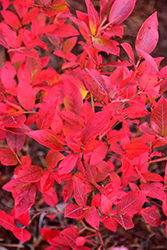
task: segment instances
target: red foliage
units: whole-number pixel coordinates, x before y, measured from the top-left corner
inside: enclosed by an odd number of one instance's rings
[[[30,240],[30,233],[25,229],[34,218],[29,218],[29,214],[35,201],[36,191],[40,192],[45,202],[50,206],[57,206],[58,199],[54,186],[55,182],[63,184],[62,195],[64,200],[67,204],[63,213],[65,217],[81,220],[83,226],[97,235],[101,235],[98,228],[103,226],[115,232],[119,224],[126,229],[134,227],[133,220],[134,214],[142,215],[146,222],[155,227],[167,222],[161,220],[157,208],[152,202],[154,198],[160,201],[163,214],[167,215],[166,200],[166,169],[164,178],[156,173],[150,173],[149,164],[154,162],[153,156],[161,157],[156,161],[167,160],[158,151],[159,147],[167,143],[167,102],[162,95],[167,89],[165,85],[167,68],[158,69],[161,58],[153,58],[150,54],[154,49],[158,41],[158,27],[157,14],[155,13],[146,20],[138,32],[135,47],[138,57],[136,63],[132,47],[127,43],[121,44],[128,56],[129,61],[103,63],[102,52],[119,56],[120,52],[120,45],[114,38],[123,36],[123,27],[122,23],[131,13],[135,5],[135,0],[100,1],[100,15],[96,10],[90,0],[85,0],[88,14],[77,11],[77,17],[72,16],[65,0],[54,1],[48,0],[38,0],[36,4],[31,0],[19,0],[10,2],[2,0],[2,5],[0,29],[0,43],[7,51],[9,60],[5,62],[0,72],[0,141],[6,138],[7,148],[0,149],[0,161],[5,166],[16,165],[13,177],[8,183],[3,186],[4,190],[11,192],[15,202],[14,208],[9,215],[4,211],[0,211],[0,225],[6,229],[12,231],[16,238],[23,242]],[[72,226],[63,230],[52,230],[46,227],[41,229],[42,237],[52,245],[48,249],[59,249],[59,247],[86,250],[91,249],[83,245],[88,242],[87,237],[78,236],[81,232]],[[49,149],[45,159],[46,167],[34,165],[28,156],[23,156],[19,159],[27,136]],[[57,70],[47,66],[50,58],[38,56],[38,46],[47,51],[49,41],[55,48],[54,55],[62,58],[61,69]],[[71,52],[77,43],[79,32],[72,26],[72,22],[76,24],[85,40],[79,44],[83,47],[82,53],[76,56]],[[150,126],[139,118],[150,115]],[[111,71],[103,71],[105,66],[112,66],[117,69]],[[136,127],[137,133],[132,132],[132,126]],[[10,9],[10,4],[15,10],[15,15]],[[22,227],[17,227],[17,220],[21,223]],[[103,239],[99,236],[101,247]],[[121,125],[120,130],[117,125]]]

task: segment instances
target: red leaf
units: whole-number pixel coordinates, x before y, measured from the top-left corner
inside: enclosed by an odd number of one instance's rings
[[[18,172],[17,179],[19,179],[19,180],[31,183],[36,182],[40,180],[44,173],[44,171],[41,167],[34,165],[28,165],[30,166],[25,166]]]
[[[137,140],[133,141],[132,140],[131,144],[128,145],[125,150],[128,156],[133,157],[131,156],[136,157],[137,157],[146,152],[149,152],[150,151],[150,147],[144,143],[140,141],[135,141]]]
[[[63,75],[62,78],[64,83],[63,90],[63,99],[65,107],[67,111],[70,111],[74,113],[79,116],[82,105],[83,105],[82,96],[78,88],[74,82],[73,83],[72,79],[65,75]],[[75,96],[74,94],[75,92]]]
[[[53,34],[57,36],[67,38],[65,37],[76,36],[80,34],[78,32],[72,25],[68,24],[58,24],[60,25],[55,25],[55,30],[50,33],[51,34]]]
[[[131,218],[132,217],[127,216],[129,215],[123,214],[119,214],[121,215],[115,215],[113,216],[115,220],[127,230],[133,228],[134,226],[133,222]]]
[[[56,206],[58,202],[58,198],[56,193],[53,188],[50,188],[49,190],[44,193],[42,193],[43,198],[46,204],[47,204],[52,207]]]
[[[140,56],[145,59],[148,65],[152,71],[152,73],[157,74],[158,74],[159,70],[158,72],[158,68],[157,65],[153,57],[147,53],[142,50],[138,48],[136,48],[138,55],[139,56]]]
[[[97,210],[94,206],[91,206],[90,208],[85,211],[85,219],[87,223],[97,230],[99,229],[100,217],[100,216]]]
[[[100,133],[102,131],[107,127],[110,121],[110,112],[106,111],[103,111],[96,113],[91,116],[93,117],[91,117],[86,125],[83,130],[81,136],[82,141],[84,144],[94,137],[98,136]]]
[[[72,171],[72,170],[76,164],[78,157],[78,155],[76,154],[70,154],[66,156],[60,163],[58,169],[58,173],[60,176],[63,175],[67,174]]]
[[[72,125],[78,128],[79,129],[83,128],[82,127],[80,120],[76,114],[70,111],[62,111],[60,114],[63,119],[68,122]]]
[[[0,22],[0,27],[2,31],[3,36],[4,36],[7,41],[8,45],[13,48],[19,48],[20,46],[20,42],[17,35],[15,31],[12,30],[7,24],[1,23]]]
[[[3,34],[1,28],[0,31],[0,44],[7,49],[9,49],[9,46],[7,41],[4,35]]]
[[[55,136],[48,131],[50,130],[35,130],[37,131],[32,131],[26,134],[31,137],[35,140],[39,142],[41,144],[47,147],[51,148],[55,150],[58,150],[63,151],[64,149],[63,145],[60,143],[56,137],[57,136]]]
[[[35,103],[35,94],[33,89],[29,82],[28,82],[25,80],[21,78],[19,81],[17,88],[17,96],[20,103],[23,107],[24,108],[29,111],[33,110]]]
[[[55,180],[54,179],[51,171],[47,170],[46,170],[41,178],[40,182],[41,184],[41,192],[45,192],[49,190],[54,184]]]
[[[150,183],[148,184],[144,184],[140,185],[141,189],[147,191],[147,196],[151,196],[150,197],[158,199],[163,201],[164,199],[165,201],[165,193],[162,188],[161,185],[159,187],[158,183]]]
[[[13,133],[7,131],[6,134],[6,139],[9,146],[12,151],[16,154],[21,150],[24,144],[25,140],[25,135],[17,135]]]
[[[69,203],[71,204],[68,204],[65,208],[65,217],[72,218],[76,218],[74,219],[80,220],[84,218],[85,212],[81,207],[79,207],[76,205]]]
[[[6,229],[6,230],[10,230],[12,231],[15,226],[14,220],[13,217],[5,213],[7,212],[3,211],[0,211],[0,225]]]
[[[27,184],[23,184],[19,191],[17,193],[15,199],[15,207],[16,217],[24,213],[25,212],[34,204],[35,200],[36,193],[36,189],[35,185],[29,184],[31,183],[25,183]]]
[[[99,20],[98,13],[95,9],[91,1],[89,0],[85,0],[86,5],[87,7],[89,19],[89,25],[91,32],[92,35],[95,35],[99,25]]]
[[[57,105],[57,101],[55,102],[48,102],[44,103],[38,112],[36,120],[36,123],[39,129],[48,129],[50,126],[52,122],[56,109]]]
[[[159,136],[166,137],[167,135],[167,101],[164,99],[163,95],[156,105],[152,111],[151,116],[151,127],[154,132]]]
[[[149,54],[153,51],[157,44],[159,36],[158,33],[158,27],[157,12],[156,12],[150,16],[143,24],[140,29],[138,33],[136,42],[135,45],[137,51],[139,49]]]
[[[116,0],[112,6],[110,11],[109,18],[109,22],[110,22],[115,25],[117,25],[123,22],[131,13],[135,5],[136,0]]]
[[[11,27],[15,29],[19,29],[20,27],[20,21],[18,17],[13,12],[4,10],[2,11],[1,12],[1,13],[6,23],[11,26]]]
[[[17,3],[24,6],[25,7],[32,7],[34,3],[34,0],[17,0]]]
[[[74,196],[75,200],[80,207],[84,208],[86,206],[87,196],[85,185],[79,178],[74,177]]]
[[[90,165],[95,165],[104,159],[108,150],[108,146],[104,144],[101,145],[94,150],[91,156],[90,161]]]
[[[63,52],[66,53],[71,51],[75,45],[77,41],[77,37],[72,37],[66,40],[65,41],[63,45]]]
[[[26,211],[26,212],[22,214],[19,216],[18,217],[19,222],[23,225],[27,227],[29,226],[29,219],[30,221],[29,211]]]
[[[39,11],[39,9],[34,7],[28,11],[24,16],[22,20],[22,25],[25,25],[31,22],[37,15]]]
[[[0,160],[3,165],[8,166],[16,165],[18,162],[18,161],[15,154],[9,149],[1,149],[0,152]]]
[[[131,62],[134,66],[135,62],[134,55],[131,45],[127,43],[122,43],[121,45],[128,55],[130,63]]]
[[[107,40],[109,39],[95,37],[93,40],[93,43],[94,47],[100,51],[103,51],[107,53],[108,54],[113,54],[119,56],[119,51],[120,51],[119,47],[116,47],[119,45],[118,42],[117,42],[114,40]]]
[[[103,217],[102,217],[101,221],[104,225],[105,227],[114,232],[116,232],[117,228],[119,223],[115,220],[113,216],[105,216]]]
[[[137,213],[138,213],[145,201],[146,195],[146,193],[142,191],[134,191],[127,194],[127,195],[123,197],[121,201],[118,203],[117,208],[118,214],[121,214],[126,213],[131,216],[132,216]]]
[[[149,224],[154,227],[158,227],[161,223],[161,220],[159,215],[155,210],[153,207],[149,207],[142,209],[140,213],[141,213],[143,217],[146,221]]]
[[[8,91],[12,91],[16,86],[16,82],[15,82],[14,78],[16,74],[16,70],[15,69],[10,62],[6,62],[6,63],[2,69],[1,74],[1,79],[4,86]]]
[[[19,228],[15,227],[13,230],[13,233],[17,239],[18,239],[23,243],[30,240],[31,236],[31,234],[24,228]]]
[[[30,41],[27,43],[26,42],[26,47],[30,49],[30,48],[34,48],[34,47],[38,46],[48,51],[48,47],[47,46],[44,42],[37,38],[35,39],[34,39]]]
[[[76,240],[77,236],[78,238],[78,233],[77,229],[73,226],[69,227],[71,228],[64,229],[61,233],[66,239],[67,240],[69,244],[72,249],[77,249]]]
[[[63,187],[62,196],[63,194],[63,199],[64,203],[71,197],[73,190],[73,180],[70,179],[70,180],[66,182],[65,186]]]

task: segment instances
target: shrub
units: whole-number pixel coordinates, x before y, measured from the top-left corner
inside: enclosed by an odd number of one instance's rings
[[[23,242],[30,240],[31,236],[30,232],[26,229],[36,216],[42,213],[52,220],[60,213],[74,221],[72,227],[61,230],[48,227],[41,228],[42,237],[51,245],[47,250],[64,249],[78,249],[85,250],[90,249],[88,244],[95,244],[88,239],[94,236],[99,236],[99,247],[104,247],[100,228],[105,228],[115,232],[119,224],[126,230],[134,227],[133,220],[134,215],[139,214],[150,226],[157,227],[163,223],[167,224],[167,220],[161,219],[159,213],[167,214],[166,189],[167,179],[167,167],[162,176],[151,168],[150,163],[166,161],[167,157],[159,152],[161,146],[166,145],[167,139],[167,102],[163,95],[166,90],[166,66],[158,70],[159,64],[163,58],[153,58],[150,54],[156,46],[158,41],[158,29],[157,12],[153,13],[144,23],[138,32],[135,44],[135,49],[138,57],[136,61],[131,45],[127,43],[117,43],[118,37],[123,39],[123,22],[131,13],[135,5],[136,0],[101,0],[99,14],[90,0],[85,0],[87,8],[87,14],[76,10],[76,17],[70,13],[66,0],[37,0],[16,0],[12,2],[1,0],[3,8],[1,12],[3,20],[0,24],[0,43],[5,49],[8,56],[1,70],[0,92],[0,138],[4,146],[0,150],[0,160],[3,166],[15,166],[12,179],[2,187],[5,191],[11,192],[15,202],[13,210],[8,214],[4,211],[0,211],[0,224],[6,229],[12,231],[16,238]],[[45,147],[46,156],[44,166],[35,165],[25,147],[29,147],[30,137]],[[57,212],[40,210],[36,212],[34,206],[37,189],[47,205],[56,208]],[[57,210],[58,198],[55,188],[55,182],[62,187],[62,195],[65,205],[65,211]],[[53,56],[59,58],[59,65],[49,66],[50,55],[48,51],[51,44],[54,48]],[[104,63],[103,54],[116,55],[119,60]],[[120,48],[124,49],[128,57],[128,61],[119,61]],[[83,46],[80,54],[73,53],[76,46]],[[87,228],[87,234],[81,234]],[[48,54],[43,56],[45,50]],[[82,34],[82,39],[77,38]],[[79,221],[78,227],[75,221]]]

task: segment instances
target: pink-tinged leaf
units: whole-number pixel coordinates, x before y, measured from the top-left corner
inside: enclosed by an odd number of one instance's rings
[[[75,200],[80,207],[84,208],[86,206],[87,196],[85,185],[79,178],[74,177],[74,196]]]
[[[84,237],[80,237],[80,236],[76,238],[76,242],[77,246],[83,246],[85,244],[86,240],[86,238]],[[86,249],[85,248],[85,250],[86,250]]]
[[[100,217],[100,216],[97,209],[93,206],[92,206],[86,210],[85,213],[85,219],[87,223],[97,230],[99,229]]]
[[[137,51],[138,48],[139,49],[149,54],[153,51],[157,44],[159,36],[158,31],[158,27],[157,12],[156,12],[150,16],[143,24],[140,29],[138,33],[135,45]]]
[[[7,49],[9,49],[9,45],[4,35],[3,34],[1,28],[0,30],[0,44]]]
[[[71,197],[73,190],[73,179],[72,181],[71,179],[67,181],[63,188],[62,195],[63,195],[63,199],[64,203]]]
[[[1,149],[0,152],[0,158],[1,164],[3,164],[5,166],[10,166],[15,165],[19,162],[18,161],[15,154],[9,149]]]
[[[63,175],[70,173],[75,166],[78,158],[78,155],[76,154],[70,154],[66,156],[60,163],[58,169],[58,173],[60,176]]]
[[[156,105],[152,111],[151,116],[151,127],[152,129],[158,136],[165,137],[167,136],[167,103],[166,99],[162,96],[161,98]]]
[[[115,220],[113,216],[105,216],[103,217],[102,217],[101,221],[107,229],[112,230],[110,231],[116,232],[117,228],[119,223]]]
[[[6,229],[6,230],[10,230],[12,231],[15,226],[14,220],[13,217],[5,213],[7,212],[3,211],[0,210],[0,225]]]
[[[152,227],[157,227],[161,224],[161,220],[159,215],[155,210],[153,207],[148,207],[143,209],[139,212],[141,213],[143,217],[149,225],[154,226]]]
[[[132,217],[127,216],[129,215],[123,214],[119,214],[121,215],[115,215],[113,216],[115,220],[127,230],[133,228],[134,226],[133,222],[131,218]]]
[[[110,121],[110,116],[111,116],[109,111],[103,111],[93,114],[84,128],[81,135],[82,142],[85,144],[87,142],[91,139],[94,138],[100,134],[108,125]]]
[[[131,13],[135,5],[136,0],[116,0],[113,4],[110,11],[109,18],[109,22],[110,22],[115,25],[117,25],[123,22]]]
[[[159,174],[146,172],[147,173],[142,173],[142,175],[146,181],[162,182],[163,182],[163,179]]]
[[[7,24],[1,23],[0,24],[0,28],[2,31],[3,36],[4,36],[7,41],[8,45],[13,48],[19,48],[20,46],[20,42],[16,33],[16,32],[11,29]]]
[[[29,111],[33,110],[35,103],[35,93],[32,87],[29,82],[28,82],[25,80],[21,78],[18,84],[17,89],[17,96],[20,103],[23,107],[24,108]]]
[[[158,72],[158,67],[153,57],[147,53],[142,50],[138,48],[136,48],[136,49],[138,56],[139,56],[145,59],[148,65],[152,71],[152,73],[157,74],[158,74],[159,70]]]
[[[34,0],[17,0],[17,3],[24,6],[25,7],[32,7],[34,3]]]
[[[69,24],[58,24],[60,25],[55,25],[55,30],[49,34],[53,34],[57,36],[67,38],[65,37],[75,36],[79,35],[78,31],[71,25]]]
[[[141,208],[145,201],[146,197],[146,193],[142,191],[134,191],[127,194],[127,195],[123,197],[121,201],[118,203],[117,208],[118,214],[122,214],[125,213],[131,216],[132,216],[140,211]]]
[[[131,45],[128,43],[122,43],[121,45],[127,54],[129,58],[129,60],[134,66],[135,62],[134,55]]]
[[[20,21],[18,17],[13,12],[4,10],[2,11],[1,12],[1,13],[6,23],[12,27],[14,29],[19,29],[20,27]]]
[[[3,84],[5,88],[9,91],[11,90],[11,91],[16,87],[16,83],[14,79],[14,78],[16,74],[16,70],[15,69],[10,62],[6,62],[6,63],[2,69],[1,74],[1,79]]]
[[[102,194],[101,197],[101,203],[100,210],[102,213],[107,215],[110,214],[111,210],[113,204],[110,199],[108,199],[106,195]]]
[[[16,154],[21,150],[23,146],[25,141],[25,137],[27,136],[23,135],[17,135],[13,133],[9,132],[6,132],[6,138],[8,145],[12,151]]]
[[[103,51],[107,53],[108,54],[113,54],[119,56],[120,48],[119,50],[118,44],[119,46],[118,42],[117,42],[113,40],[107,40],[109,39],[95,37],[93,40],[93,43],[94,47],[100,51]]]
[[[31,22],[37,15],[39,11],[39,9],[34,7],[28,11],[24,16],[22,20],[22,25],[25,25]]]
[[[84,218],[85,212],[81,207],[78,207],[78,206],[71,203],[69,204],[65,207],[65,217],[72,218],[76,218],[74,219],[80,220]]]
[[[44,173],[44,171],[41,167],[34,165],[30,165],[28,166],[24,166],[19,172],[17,176],[17,180],[18,178],[19,180],[31,183],[36,182],[40,180]]]
[[[26,46],[28,49],[33,48],[37,46],[38,46],[46,50],[47,51],[48,51],[48,47],[47,46],[44,42],[37,38],[35,39],[34,39],[30,41],[27,43],[26,42]]]
[[[63,75],[62,78],[64,83],[63,92],[63,99],[65,107],[67,111],[70,111],[74,113],[79,116],[82,105],[83,105],[82,96],[80,92],[78,87],[76,85],[71,78],[65,75]],[[75,92],[75,96],[74,94]]]
[[[23,243],[30,240],[31,236],[31,234],[24,228],[19,228],[15,227],[12,232],[13,232],[14,236],[18,239]]]
[[[91,1],[89,0],[85,0],[86,5],[87,7],[89,19],[89,25],[91,32],[92,35],[95,35],[99,25],[99,18],[98,13],[95,9]]]
[[[150,197],[158,199],[162,201],[165,200],[165,194],[164,190],[163,190],[161,185],[158,183],[150,183],[148,184],[144,184],[140,185],[141,189],[145,191],[147,191],[147,196],[151,196]]]
[[[25,115],[13,116],[9,116],[5,115],[7,116],[2,116],[4,117],[0,119],[2,119],[1,124],[2,127],[5,127],[6,131],[8,129],[10,131],[14,133],[16,132],[11,131],[15,129],[17,130],[18,127],[18,129],[21,128],[23,126],[26,119],[26,116]]]
[[[77,236],[78,238],[78,233],[77,229],[73,226],[69,227],[71,228],[63,229],[65,230],[61,231],[61,233],[65,238],[68,242],[71,248],[73,249],[77,249],[76,240]]]
[[[137,157],[146,152],[149,152],[150,151],[150,147],[144,143],[140,141],[132,141],[131,144],[128,145],[125,150],[128,156],[133,157],[131,156],[136,157]]]
[[[68,39],[64,42],[63,47],[63,52],[66,53],[71,51],[75,45],[77,41],[77,37],[72,37]]]
[[[72,125],[78,128],[78,130],[82,128],[82,127],[79,117],[74,113],[70,111],[61,111],[63,112],[59,113],[62,118],[66,121],[70,123]]]
[[[36,51],[32,49],[30,50],[25,47],[19,47],[21,48],[13,49],[9,49],[8,52],[15,52],[12,58],[11,62],[13,63],[17,62],[21,61],[19,62],[24,62],[25,60],[25,56],[30,57],[37,59],[38,59],[38,55]]]
[[[56,206],[58,202],[58,198],[56,193],[53,188],[50,188],[49,190],[43,193],[42,194],[43,200],[44,198],[45,203],[52,207]]]
[[[41,228],[41,234],[42,236],[48,243],[53,244],[53,239],[57,239],[60,238],[60,240],[64,240],[64,243],[66,243],[66,241],[62,235],[61,234],[59,230],[52,230],[47,227],[48,228]],[[59,243],[60,242],[56,242],[59,244],[54,244],[54,246],[60,246]]]
[[[30,226],[29,225],[30,216],[29,215],[29,211],[26,211],[26,212],[22,214],[19,216],[18,217],[19,222],[26,227]]]
[[[51,171],[47,170],[46,170],[41,178],[40,182],[41,184],[41,192],[45,192],[49,190],[54,184],[55,180],[54,179]]]
[[[25,183],[27,184],[23,184],[19,191],[16,193],[15,200],[15,209],[16,217],[24,213],[25,212],[34,204],[35,200],[36,193],[36,189],[35,185],[29,184],[31,183]]]
[[[87,68],[87,71],[91,77],[93,82],[99,86],[99,89],[102,94],[104,94],[108,95],[109,93],[109,91],[105,82],[105,81],[100,73],[101,72],[97,72],[99,71],[93,69],[89,70]]]
[[[55,150],[58,150],[63,151],[64,149],[63,145],[60,143],[56,137],[57,136],[55,136],[48,131],[50,130],[35,130],[37,131],[32,131],[26,134],[31,137],[35,140],[39,142],[41,144],[49,148],[51,148]]]
[[[94,150],[91,156],[90,161],[90,165],[95,165],[104,159],[108,150],[108,146],[104,144],[101,145]]]
[[[45,103],[44,103],[38,112],[36,120],[37,127],[42,130],[44,129],[48,129],[49,128],[51,124],[56,111],[57,103],[58,102],[47,102]]]
[[[25,64],[21,64],[21,65],[18,70],[17,73],[18,80],[20,80],[22,78],[28,82],[32,81],[31,80],[31,76],[30,72],[28,68]]]
[[[50,150],[46,156],[45,160],[47,165],[48,170],[54,169],[57,165],[58,161],[62,160],[63,158],[64,160],[64,155],[59,152],[54,150]]]

